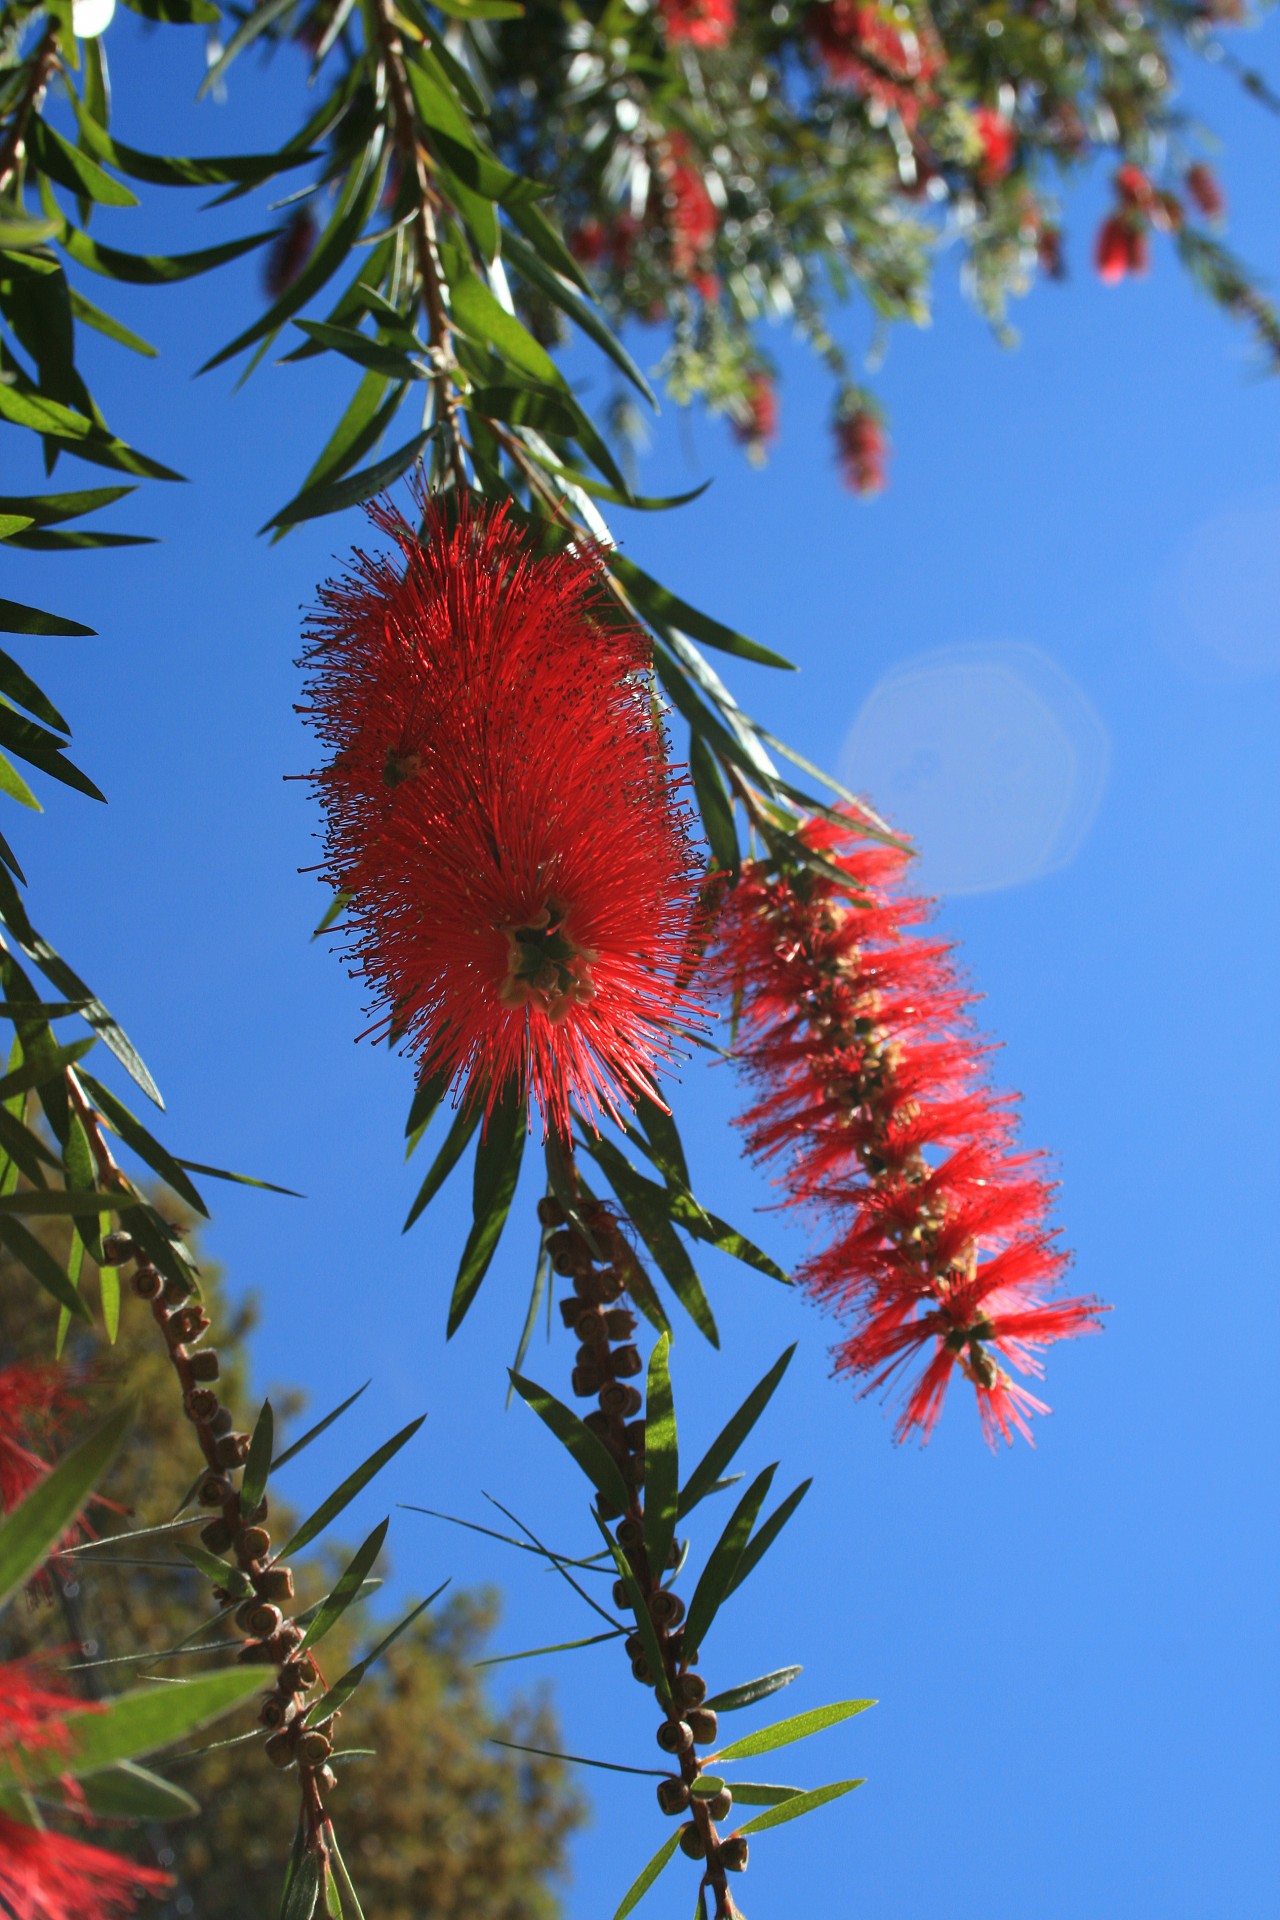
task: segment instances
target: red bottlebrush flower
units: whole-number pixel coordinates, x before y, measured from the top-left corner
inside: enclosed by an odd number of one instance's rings
[[[75,1390],[62,1370],[51,1364],[16,1363],[0,1369],[0,1512],[7,1512],[22,1500],[45,1475],[50,1465],[32,1445],[77,1399]]]
[[[1016,149],[1016,132],[1012,124],[997,112],[987,107],[979,107],[974,115],[974,124],[982,149],[982,156],[978,170],[978,178],[983,185],[994,185],[1007,176],[1012,165]]]
[[[1067,277],[1063,254],[1061,229],[1054,225],[1040,224],[1037,230],[1035,243],[1038,263],[1042,272],[1051,280],[1060,281]]]
[[[35,1828],[0,1813],[0,1907],[15,1920],[108,1920],[134,1913],[142,1896],[160,1893],[173,1884],[170,1875],[145,1867],[98,1846],[52,1831]]]
[[[593,217],[585,220],[568,234],[568,246],[575,259],[588,266],[598,265],[605,255],[608,248],[608,235],[602,222]]]
[[[1117,284],[1129,275],[1140,276],[1147,272],[1150,261],[1150,247],[1148,231],[1144,223],[1130,215],[1118,213],[1110,216],[1099,231],[1095,252],[1095,263],[1100,279],[1107,285]]]
[[[1119,168],[1114,178],[1114,184],[1118,198],[1123,205],[1143,211],[1150,211],[1156,201],[1156,190],[1147,175],[1134,164],[1128,163]]]
[[[1046,1408],[1010,1378],[1004,1363],[1036,1377],[1045,1345],[1098,1328],[1098,1302],[1054,1297],[1067,1260],[1046,1220],[1052,1192],[1040,1159],[1013,1146],[1014,1101],[985,1084],[986,1047],[968,1019],[973,997],[959,983],[947,944],[918,934],[929,904],[900,892],[907,855],[866,839],[852,812],[847,827],[810,821],[801,834],[826,865],[794,877],[749,865],[721,913],[714,972],[741,1003],[744,1036],[737,1050],[760,1095],[744,1118],[750,1152],[782,1162],[790,1201],[831,1222],[833,1238],[799,1268],[798,1280],[820,1301],[850,1319],[851,1331],[835,1350],[836,1365],[871,1391],[916,1364],[895,1431],[928,1439],[957,1370],[974,1386],[985,1436],[1029,1434],[1028,1416]]]
[[[16,1662],[0,1665],[0,1759],[19,1772],[23,1755],[63,1750],[67,1744],[66,1718],[68,1714],[94,1709],[64,1690],[42,1684],[29,1662]]]
[[[1209,167],[1200,162],[1188,168],[1185,179],[1187,191],[1200,213],[1207,219],[1218,220],[1224,217],[1226,210],[1225,196],[1215,174]]]
[[[737,12],[736,0],[658,0],[666,39],[673,44],[684,42],[700,48],[709,49],[726,45],[736,24]]]
[[[933,102],[929,83],[945,62],[935,39],[887,19],[879,6],[856,0],[816,0],[805,15],[805,33],[831,79],[855,87],[883,107],[896,110],[909,130],[915,127],[922,107]]]
[[[510,1083],[536,1098],[547,1123],[566,1131],[570,1104],[615,1112],[636,1088],[653,1095],[654,1063],[670,1054],[672,1025],[693,1011],[675,984],[696,894],[689,829],[649,698],[647,637],[622,619],[605,586],[599,555],[581,546],[537,554],[506,510],[463,504],[453,525],[441,503],[427,502],[421,538],[387,505],[370,513],[400,551],[391,557],[358,556],[354,575],[323,590],[320,613],[308,631],[309,717],[332,757],[315,779],[327,816],[327,880],[350,897],[354,952],[386,1011],[386,1024],[418,1057],[422,1076],[443,1072],[489,1106]]]
[[[659,164],[662,182],[662,216],[669,239],[672,271],[677,279],[694,283],[704,280],[708,267],[708,257],[719,227],[719,215],[704,178],[694,161],[688,141],[678,133],[668,138]]]
[[[296,282],[312,250],[316,235],[315,220],[309,208],[302,205],[280,229],[266,254],[263,273],[265,289],[271,299],[277,299]]]
[[[752,453],[761,455],[778,434],[778,401],[776,388],[770,376],[761,369],[750,375],[742,402],[742,413],[733,418],[732,427],[735,438]]]
[[[860,497],[870,497],[884,490],[887,483],[885,464],[889,444],[881,422],[868,408],[860,407],[838,417],[835,424],[837,454],[845,484]]]

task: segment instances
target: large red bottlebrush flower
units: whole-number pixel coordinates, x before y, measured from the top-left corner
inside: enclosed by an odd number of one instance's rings
[[[883,491],[887,483],[885,466],[888,442],[882,423],[868,408],[859,406],[838,416],[834,428],[837,458],[845,485],[860,497],[871,497]]]
[[[651,703],[647,638],[620,617],[605,585],[600,556],[581,546],[538,554],[506,509],[426,502],[422,537],[385,504],[370,515],[399,551],[389,556],[358,555],[354,575],[327,587],[308,635],[309,715],[331,758],[314,778],[327,814],[325,878],[349,898],[354,953],[386,1012],[386,1024],[418,1057],[423,1076],[442,1071],[488,1105],[512,1082],[535,1098],[549,1123],[567,1129],[569,1104],[615,1112],[636,1088],[652,1094],[655,1063],[670,1052],[672,1025],[692,1013],[676,983],[696,892],[689,824]]]
[[[688,140],[677,132],[668,137],[660,160],[661,194],[661,214],[669,239],[672,272],[677,279],[693,283],[710,296],[712,279],[707,270],[719,225],[719,215]]]
[[[1095,264],[1099,277],[1105,285],[1116,285],[1130,275],[1141,276],[1148,270],[1150,255],[1149,237],[1144,222],[1127,213],[1115,213],[1105,221],[1099,231],[1095,251]]]
[[[1097,1329],[1101,1307],[1093,1300],[1055,1297],[1067,1260],[1047,1219],[1052,1191],[1041,1158],[1014,1145],[1014,1100],[989,1088],[984,1071],[987,1051],[968,1019],[973,997],[958,980],[948,944],[918,933],[929,905],[900,891],[907,855],[866,838],[853,814],[846,827],[811,821],[802,835],[826,866],[792,876],[749,865],[722,911],[713,969],[743,1009],[738,1055],[760,1092],[743,1121],[752,1153],[780,1162],[787,1195],[830,1227],[830,1242],[804,1262],[797,1278],[812,1295],[847,1319],[852,1329],[835,1350],[836,1365],[870,1391],[907,1375],[896,1436],[932,1433],[950,1380],[959,1372],[973,1385],[986,1437],[1029,1435],[1029,1415],[1048,1410],[1005,1370],[1038,1376],[1040,1350],[1056,1340]]]
[[[887,17],[888,9],[858,0],[816,0],[805,15],[805,33],[831,79],[857,88],[882,107],[896,111],[910,131],[917,123],[922,108],[935,98],[928,84],[945,62],[932,32],[918,32]]]
[[[142,1896],[161,1893],[172,1884],[171,1877],[155,1869],[145,1867],[91,1843],[53,1831],[31,1827],[0,1812],[0,1910],[18,1920],[107,1920],[134,1913]]]
[[[726,45],[736,24],[737,10],[736,0],[659,0],[659,8],[667,41],[674,44],[684,42],[706,50]]]

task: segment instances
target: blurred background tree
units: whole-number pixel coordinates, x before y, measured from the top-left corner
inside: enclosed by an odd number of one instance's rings
[[[585,1805],[558,1762],[499,1749],[494,1738],[554,1749],[559,1744],[556,1717],[544,1696],[517,1696],[505,1706],[491,1699],[475,1666],[498,1616],[497,1597],[488,1590],[456,1593],[419,1618],[377,1665],[343,1716],[342,1747],[376,1751],[377,1760],[339,1761],[350,1862],[369,1910],[388,1920],[553,1920],[569,1837],[585,1818]],[[295,1778],[264,1769],[257,1743],[219,1747],[164,1769],[202,1804],[201,1819],[112,1836],[112,1844],[170,1868],[178,1883],[161,1912],[207,1920],[237,1920],[274,1911],[279,1898],[281,1839],[296,1818]],[[70,1563],[54,1592],[6,1615],[0,1658],[35,1650],[74,1662],[67,1637],[82,1638],[83,1660],[120,1663],[85,1667],[77,1677],[86,1694],[181,1670],[176,1660],[152,1665],[128,1655],[225,1637],[230,1653],[242,1643],[229,1621],[213,1632],[197,1630],[215,1611],[206,1579],[163,1544],[148,1567],[100,1552]],[[107,1407],[131,1397],[138,1408],[132,1443],[119,1455],[91,1524],[99,1537],[168,1519],[188,1491],[198,1460],[168,1362],[144,1314],[128,1314],[114,1349],[70,1335],[67,1354],[80,1387],[80,1407],[60,1437],[63,1448]],[[8,1251],[0,1251],[0,1357],[44,1362],[53,1350],[57,1309],[46,1312]],[[231,1305],[217,1265],[201,1263],[202,1291],[222,1333],[218,1343],[229,1397],[245,1406],[253,1301]],[[334,1679],[368,1650],[370,1623],[367,1606],[351,1608],[325,1642],[325,1672]],[[335,1549],[294,1567],[303,1601],[323,1596],[348,1556]],[[57,1253],[67,1227],[42,1222],[41,1235]],[[276,1396],[281,1416],[301,1411],[299,1395]],[[166,1199],[162,1208],[189,1232],[192,1222]],[[288,1526],[287,1510],[273,1501],[273,1514]]]

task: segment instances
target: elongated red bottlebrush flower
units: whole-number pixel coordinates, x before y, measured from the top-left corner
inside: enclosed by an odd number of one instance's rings
[[[567,1130],[569,1106],[614,1112],[638,1089],[654,1094],[654,1065],[671,1051],[672,1026],[692,1013],[676,981],[696,895],[690,827],[650,698],[648,639],[611,602],[598,554],[582,546],[538,554],[506,509],[463,504],[451,520],[440,503],[426,502],[421,537],[387,504],[371,509],[371,519],[396,545],[392,556],[357,555],[354,574],[325,588],[308,636],[309,716],[331,757],[314,779],[326,811],[326,880],[349,897],[354,952],[394,1031],[418,1057],[423,1077],[442,1072],[489,1107],[510,1083],[536,1098],[547,1122]]]
[[[929,84],[946,62],[935,34],[901,23],[888,7],[851,0],[815,0],[805,15],[804,28],[811,45],[833,81],[857,88],[882,108],[897,111],[909,131],[915,128],[922,108],[936,98]]]
[[[139,1865],[84,1840],[32,1826],[0,1812],[0,1910],[18,1920],[101,1920],[134,1912],[141,1896],[162,1891],[172,1883],[168,1875]],[[95,1710],[71,1694],[44,1684],[28,1663],[0,1665],[0,1760],[21,1779],[24,1758],[63,1751],[68,1740],[67,1715]]]
[[[726,46],[736,23],[737,11],[736,0],[659,0],[659,8],[667,41],[674,44],[682,42],[704,49]]]
[[[1012,167],[1017,145],[1016,129],[1006,118],[993,109],[983,105],[974,113],[974,125],[981,147],[981,157],[977,175],[983,185],[994,185],[1006,177]]]
[[[714,969],[741,1006],[744,1032],[737,1050],[760,1095],[743,1119],[750,1152],[780,1162],[789,1197],[831,1228],[830,1242],[802,1265],[797,1278],[819,1301],[848,1319],[852,1329],[835,1349],[835,1364],[870,1391],[918,1368],[907,1380],[895,1437],[929,1436],[957,1371],[972,1383],[987,1440],[1029,1433],[1029,1416],[1046,1407],[1010,1377],[1003,1362],[1032,1377],[1041,1373],[1039,1350],[1056,1340],[1097,1329],[1101,1307],[1092,1299],[1055,1297],[1068,1260],[1047,1220],[1052,1191],[1041,1157],[1016,1148],[1013,1098],[986,1085],[986,1052],[968,1017],[974,996],[959,983],[948,944],[919,934],[929,904],[900,891],[907,854],[867,839],[852,813],[846,827],[810,821],[802,835],[826,867],[791,875],[749,865],[722,911]]]
[[[34,1430],[59,1415],[76,1396],[63,1371],[52,1364],[15,1363],[0,1369],[0,1512],[7,1512],[21,1501],[49,1470],[49,1464],[33,1447]]]
[[[888,440],[880,419],[867,406],[857,405],[838,414],[834,426],[837,458],[845,485],[859,497],[870,498],[882,492],[887,484],[886,467]]]

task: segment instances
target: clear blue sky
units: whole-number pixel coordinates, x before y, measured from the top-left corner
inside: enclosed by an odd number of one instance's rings
[[[797,675],[734,674],[743,701],[816,761],[878,771],[902,828],[933,836],[930,873],[953,891],[942,911],[1004,1047],[999,1072],[1025,1093],[1027,1139],[1054,1152],[1079,1285],[1116,1303],[1104,1338],[1056,1350],[1038,1448],[990,1456],[958,1400],[928,1451],[894,1450],[884,1414],[827,1379],[826,1330],[812,1308],[738,1268],[706,1268],[727,1339],[718,1359],[682,1326],[675,1363],[691,1456],[785,1343],[802,1349],[746,1459],[817,1483],[780,1549],[724,1614],[709,1668],[713,1686],[802,1661],[789,1708],[870,1693],[882,1704],[775,1769],[804,1783],[864,1772],[871,1783],[835,1810],[759,1843],[741,1893],[752,1920],[846,1909],[868,1920],[1212,1920],[1273,1912],[1277,1897],[1275,1576],[1276,760],[1280,641],[1280,390],[1252,375],[1237,335],[1190,290],[1163,242],[1148,282],[1104,292],[1086,266],[1101,187],[1074,208],[1070,286],[1040,290],[1018,310],[1022,348],[1003,353],[958,296],[949,259],[932,331],[895,338],[880,383],[897,443],[889,494],[867,509],[839,490],[829,464],[825,389],[803,355],[777,336],[785,437],[765,473],[750,471],[717,424],[662,419],[640,478],[652,493],[716,479],[687,512],[620,526],[632,555],[688,596],[798,661]],[[446,1352],[443,1314],[466,1224],[460,1186],[406,1239],[398,1231],[422,1167],[400,1165],[409,1067],[351,1037],[362,1027],[359,989],[308,932],[325,902],[311,878],[313,804],[299,783],[312,751],[293,713],[299,609],[359,528],[325,521],[271,549],[253,533],[301,480],[346,384],[336,369],[264,367],[239,394],[229,373],[189,377],[253,310],[253,263],[179,289],[109,297],[163,352],[154,366],[90,341],[93,386],[115,428],[191,476],[188,487],[145,490],[110,522],[164,535],[164,545],[120,554],[14,561],[12,592],[97,625],[101,640],[31,643],[33,665],[75,724],[77,757],[111,796],[107,810],[55,789],[45,818],[8,826],[33,882],[32,910],[132,1029],[170,1101],[166,1140],[194,1158],[247,1168],[305,1190],[304,1203],[221,1190],[209,1247],[263,1303],[258,1379],[307,1385],[318,1410],[373,1377],[348,1425],[296,1469],[291,1493],[305,1502],[419,1409],[428,1426],[349,1522],[352,1533],[404,1499],[483,1517],[483,1488],[564,1542],[589,1538],[582,1492],[530,1415],[501,1401],[531,1269],[532,1215],[523,1214],[463,1332]],[[199,32],[149,36],[126,14],[109,31],[120,134],[140,145],[205,152],[266,145],[301,91],[294,62],[237,72],[228,106],[190,104],[202,69]],[[401,1585],[426,1592],[443,1577],[504,1585],[503,1649],[591,1631],[536,1563],[407,1513],[392,1534]],[[702,1197],[788,1258],[799,1250],[726,1130],[738,1093],[724,1068],[689,1070],[677,1097]],[[1240,245],[1274,283],[1280,276],[1275,186],[1280,126],[1204,75],[1194,99],[1229,137],[1222,169]],[[596,1819],[576,1850],[570,1920],[601,1920],[663,1832],[648,1784],[592,1774]],[[649,1765],[655,1710],[602,1648],[557,1693],[568,1748]],[[239,224],[155,195],[146,212],[102,222],[126,246],[201,245]],[[564,1391],[566,1351],[533,1347],[529,1370]],[[651,1911],[686,1914],[694,1895],[672,1872]],[[1280,71],[1274,26],[1257,48]]]

